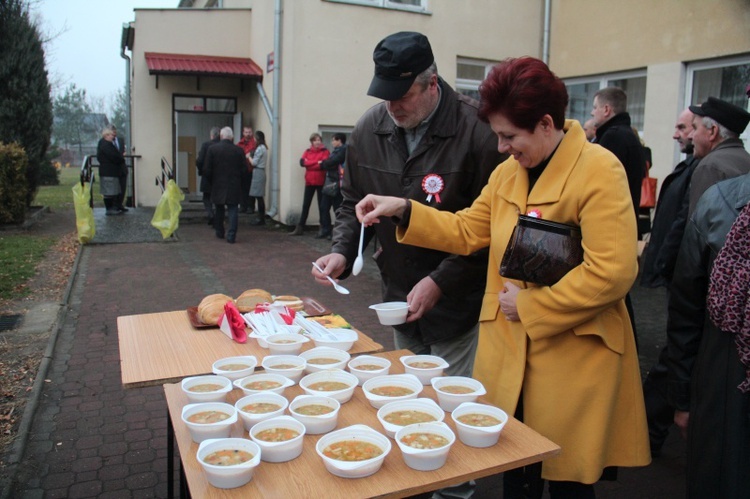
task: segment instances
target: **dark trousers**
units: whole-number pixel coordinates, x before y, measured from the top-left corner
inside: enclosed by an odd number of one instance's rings
[[[625,297],[625,303],[629,316],[634,336],[636,351],[637,353],[639,350],[639,345],[638,338],[636,330],[636,325],[632,303],[629,292]]]
[[[257,199],[257,209],[260,220],[263,220],[265,216],[265,203],[263,197],[255,196],[250,196],[249,201],[249,207],[252,212],[255,208],[255,204]]]
[[[245,170],[242,175],[241,180],[242,198],[241,196],[240,208],[243,212],[247,211],[250,199],[249,192],[252,181],[252,173]]]
[[[660,352],[657,362],[649,371],[643,383],[643,388],[649,435],[650,444],[652,452],[658,453],[667,437],[674,420],[675,409],[669,402],[667,398],[668,370],[666,363],[667,357],[667,347],[665,346]]]
[[[205,211],[209,221],[213,220],[214,214],[213,205],[210,198],[210,192],[204,192],[202,195],[202,199]]]
[[[304,191],[302,212],[301,213],[298,225],[303,226],[306,224],[309,212],[312,202],[313,196],[317,194],[317,201],[319,213],[321,209],[322,185],[318,186],[314,186],[306,185]]]
[[[320,197],[320,232],[324,235],[330,235],[332,232],[332,226],[331,207],[335,214],[343,201],[343,197],[339,190],[335,197],[326,195],[321,192]]]
[[[238,205],[226,205],[226,211],[228,219],[228,229],[226,233],[226,239],[229,241],[234,241],[236,237],[238,225]],[[225,234],[224,225],[225,205],[217,205],[215,207],[214,226],[217,237],[223,238]]]

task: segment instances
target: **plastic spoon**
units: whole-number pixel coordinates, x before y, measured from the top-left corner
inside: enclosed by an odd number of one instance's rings
[[[340,293],[346,295],[350,294],[350,291],[336,282],[336,281],[329,276],[324,274],[327,279],[331,282],[335,290]],[[312,264],[321,274],[325,272],[313,261]]]
[[[356,276],[360,273],[363,267],[364,262],[362,253],[363,249],[363,242],[365,227],[362,223],[361,228],[359,243],[358,255],[353,263],[352,272],[353,275]]]

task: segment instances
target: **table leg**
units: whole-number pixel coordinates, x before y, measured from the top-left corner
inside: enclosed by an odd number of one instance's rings
[[[174,498],[174,429],[171,418],[167,410],[167,440],[168,464],[167,469],[168,477],[168,498]]]

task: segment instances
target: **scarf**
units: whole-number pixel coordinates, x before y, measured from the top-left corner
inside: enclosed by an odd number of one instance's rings
[[[715,261],[711,273],[707,301],[709,315],[714,324],[723,331],[733,334],[739,357],[746,370],[746,379],[737,387],[742,393],[750,393],[750,202],[740,212],[727,235],[726,240]]]

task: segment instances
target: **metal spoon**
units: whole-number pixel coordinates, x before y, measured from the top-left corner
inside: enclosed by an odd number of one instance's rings
[[[363,250],[363,242],[365,227],[362,223],[361,228],[359,243],[358,255],[353,263],[352,272],[353,275],[356,276],[360,273],[362,269],[364,264],[362,252]]]
[[[334,279],[329,276],[324,274],[327,279],[331,282],[335,290],[340,293],[346,295],[350,294],[350,291],[336,282]],[[313,261],[312,264],[321,274],[325,272]]]

